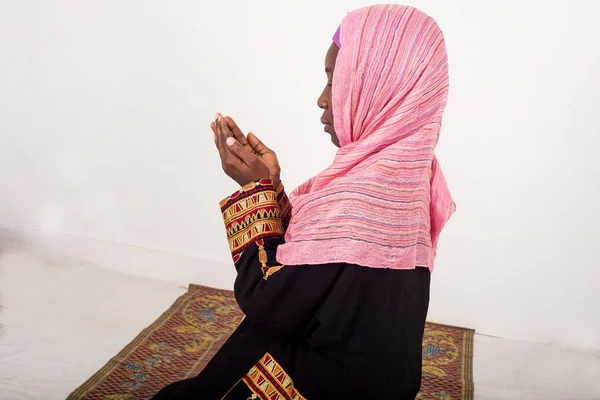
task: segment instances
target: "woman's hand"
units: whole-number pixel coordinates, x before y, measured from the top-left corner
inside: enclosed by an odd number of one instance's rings
[[[275,152],[266,146],[251,132],[248,133],[247,138],[232,118],[228,116],[224,118],[232,136],[239,142],[246,151],[259,157],[262,159],[269,169],[269,179],[273,180],[274,187],[276,190],[280,182],[280,175],[281,169]],[[214,134],[217,135],[217,128],[216,123],[212,123],[211,128]]]
[[[217,119],[211,126],[213,129],[215,143],[218,149],[221,159],[222,167],[225,173],[239,184],[243,186],[251,182],[270,178],[270,172],[269,168],[261,158],[251,152],[236,140],[227,123],[224,117],[217,113]]]

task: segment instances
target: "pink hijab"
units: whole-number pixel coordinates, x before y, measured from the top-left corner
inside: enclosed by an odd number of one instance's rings
[[[397,5],[377,5],[353,11],[342,22],[339,33],[340,50],[336,62],[333,81],[333,108],[335,128],[341,145],[331,166],[296,189],[290,196],[293,209],[291,220],[286,232],[286,243],[278,247],[277,261],[285,265],[322,264],[343,262],[376,268],[411,269],[420,266],[432,269],[439,233],[455,209],[445,179],[434,155],[448,93],[447,56],[442,32],[433,19],[415,8]]]

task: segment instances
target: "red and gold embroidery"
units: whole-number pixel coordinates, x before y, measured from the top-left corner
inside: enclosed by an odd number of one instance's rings
[[[245,248],[253,241],[262,237],[275,236],[280,236],[284,234],[284,230],[281,220],[281,212],[277,200],[277,194],[273,189],[271,180],[264,180],[259,182],[254,182],[245,186],[237,192],[220,203],[230,248],[234,262],[238,261]]]
[[[259,399],[266,400],[307,400],[297,391],[291,378],[269,353],[266,353],[250,370],[243,379],[247,386]]]
[[[281,218],[284,230],[287,230],[287,227],[291,218],[291,213],[292,209],[291,205],[283,186],[281,182],[276,189],[277,197],[277,202],[280,208],[281,212]]]

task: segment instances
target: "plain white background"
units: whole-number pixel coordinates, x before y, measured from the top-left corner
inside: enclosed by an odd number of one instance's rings
[[[237,188],[221,171],[208,126],[216,111],[234,116],[243,129],[253,131],[279,153],[285,185],[291,189],[328,165],[335,151],[321,127],[316,99],[326,82],[322,61],[333,33],[346,11],[369,4],[365,1],[146,1],[0,1],[0,225],[33,246],[44,246],[135,275],[186,283],[193,282],[229,287],[234,276],[217,202]],[[431,320],[477,328],[478,332],[512,338],[600,349],[600,231],[600,169],[596,158],[600,140],[597,118],[600,105],[600,1],[527,1],[424,0],[411,2],[436,18],[445,33],[450,58],[451,90],[438,154],[459,209],[442,235],[432,286]]]

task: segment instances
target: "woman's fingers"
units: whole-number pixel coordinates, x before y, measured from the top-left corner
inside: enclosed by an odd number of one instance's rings
[[[233,177],[236,176],[238,177],[237,181],[243,185],[252,181],[269,178],[271,174],[267,165],[258,157],[252,154],[237,141],[232,137],[228,137],[225,143],[229,146],[229,150],[239,162],[235,172],[231,171],[228,174]]]
[[[228,149],[226,142],[226,140],[229,136],[229,130],[222,116],[217,115],[217,119],[214,124],[216,129],[216,138],[215,142],[217,146],[222,163],[222,165],[231,164],[234,160],[233,161],[234,156]]]
[[[224,152],[221,157],[224,164],[229,166],[240,165],[240,162],[250,167],[256,156],[253,155],[234,138],[232,133],[229,129],[226,119],[221,116],[217,121],[217,125],[219,132],[219,137],[218,141],[221,147],[219,152]]]
[[[254,161],[253,157],[257,157],[247,151],[237,140],[232,137],[228,137],[226,140],[226,144],[228,147],[230,152],[242,162],[248,166],[251,166],[253,161]]]
[[[213,133],[213,139],[215,142],[216,145],[217,137],[217,131],[215,122],[212,122],[210,125],[211,129]]]
[[[249,145],[243,146],[234,136],[229,124],[234,120],[228,121],[218,113],[216,121],[211,124],[211,128],[213,131],[216,145],[219,150],[223,171],[242,186],[250,182],[270,177],[272,173],[266,163],[262,161],[259,157],[251,153],[251,149]],[[240,129],[233,123],[236,128],[243,137]]]
[[[242,146],[246,146],[248,143],[246,136],[244,134],[231,117],[227,116],[225,120],[234,137]]]
[[[261,159],[268,166],[270,173],[270,178],[273,179],[275,186],[277,186],[280,180],[279,177],[281,172],[281,168],[278,161],[276,154],[271,149],[266,146],[253,134],[249,132],[248,136],[248,140],[250,144]]]
[[[263,155],[271,151],[270,150],[267,146],[265,146],[251,131],[248,135],[248,141],[253,150],[260,155]]]

